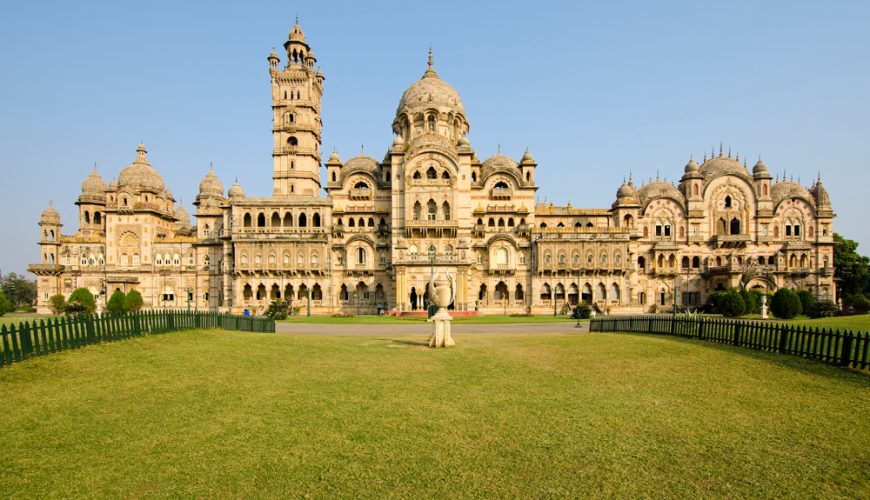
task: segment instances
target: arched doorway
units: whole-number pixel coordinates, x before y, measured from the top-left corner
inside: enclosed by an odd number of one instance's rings
[[[417,302],[418,298],[416,290],[416,288],[412,286],[409,298],[411,307],[412,312],[413,311],[417,310]]]

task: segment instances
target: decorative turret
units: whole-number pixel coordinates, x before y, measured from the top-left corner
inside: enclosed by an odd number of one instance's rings
[[[815,198],[817,209],[830,211],[832,207],[829,194],[823,185],[819,174],[818,179],[811,189],[811,192]]]
[[[244,191],[236,178],[236,180],[228,190],[228,196],[230,200],[237,200],[241,199],[245,197]]]
[[[302,65],[313,72],[316,60],[309,46],[306,42],[305,36],[300,26],[297,18],[295,23],[288,35],[288,39],[284,44],[288,59],[287,66],[296,65]]]
[[[199,192],[194,203],[199,209],[208,208],[219,208],[225,200],[223,194],[223,185],[215,173],[211,164],[208,172],[199,185]]]
[[[278,65],[280,61],[276,52],[275,51],[274,46],[271,52],[267,58],[269,65],[270,69],[270,73],[274,73],[278,71]]]
[[[534,172],[537,165],[532,156],[527,148],[524,153],[519,164],[521,172],[522,177],[527,183],[534,184]]]
[[[88,177],[82,182],[81,189],[81,193],[76,202],[79,207],[79,226],[81,234],[90,234],[103,232],[104,216],[106,204],[106,195],[107,185],[98,172],[95,164]]]
[[[343,165],[337,152],[334,148],[326,164],[327,170],[327,176],[329,184],[336,184],[340,179],[340,171]]]
[[[39,220],[39,224],[41,231],[40,244],[42,256],[41,259],[41,264],[58,264],[58,250],[60,243],[60,231],[62,226],[60,216],[50,200],[48,207],[43,211]]]

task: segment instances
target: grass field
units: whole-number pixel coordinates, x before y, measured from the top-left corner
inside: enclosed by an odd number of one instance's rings
[[[67,496],[200,496],[528,497],[579,496],[755,497],[867,497],[870,492],[870,376],[793,358],[671,338],[605,334],[567,335],[457,335],[458,347],[435,351],[422,347],[423,336],[305,336],[199,331],[145,337],[34,359],[0,370],[1,491],[20,497]]]

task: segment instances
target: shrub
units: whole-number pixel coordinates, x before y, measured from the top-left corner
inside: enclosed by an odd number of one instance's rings
[[[81,315],[88,314],[88,310],[86,306],[80,302],[76,301],[71,301],[66,303],[65,310],[65,314],[68,316],[76,316]]]
[[[816,318],[831,317],[835,315],[837,311],[837,306],[831,300],[821,300],[814,303],[810,309],[804,312],[811,318]]]
[[[843,299],[845,305],[852,314],[866,314],[870,309],[870,302],[863,293],[858,292],[850,295],[846,295]]]
[[[107,311],[113,313],[118,313],[126,311],[125,304],[125,295],[121,290],[116,290],[111,296],[106,306]]]
[[[293,307],[292,308],[292,315],[299,315],[299,314],[301,310],[301,306],[295,306]]]
[[[282,320],[287,318],[289,309],[289,305],[285,300],[276,299],[271,302],[268,308],[265,313],[266,316],[272,319],[277,320]]]
[[[751,292],[742,288],[739,293],[744,303],[744,309],[743,314],[757,314],[759,311],[759,304],[760,302],[757,297],[755,292]]]
[[[0,290],[0,316],[4,315],[9,312],[13,311],[13,307],[11,303],[7,298],[5,294]]]
[[[51,309],[53,314],[58,315],[65,311],[66,304],[66,300],[63,294],[56,294],[51,296],[49,300]]]
[[[587,304],[580,304],[573,309],[572,316],[575,319],[589,319],[591,315],[592,308]]]
[[[718,312],[727,317],[737,317],[743,314],[745,310],[745,304],[741,295],[737,290],[729,290],[717,296],[715,305]]]
[[[131,290],[126,294],[124,304],[125,310],[133,312],[137,312],[143,308],[144,302],[142,296],[140,292],[136,290]]]
[[[771,311],[777,318],[786,319],[791,319],[802,313],[801,301],[796,293],[788,289],[782,288],[777,291],[772,297],[770,307]]]
[[[816,298],[813,294],[806,290],[801,290],[796,293],[801,303],[802,311],[806,312],[810,311],[816,302]]]
[[[95,298],[87,288],[78,288],[72,292],[68,300],[65,310],[67,314],[79,314],[83,312],[89,314],[94,312],[96,308]],[[80,307],[76,306],[69,308],[72,303],[78,304]]]

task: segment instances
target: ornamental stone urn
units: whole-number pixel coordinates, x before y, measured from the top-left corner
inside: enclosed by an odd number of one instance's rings
[[[455,345],[454,341],[451,334],[451,323],[452,319],[446,308],[454,301],[456,292],[455,279],[447,273],[441,276],[439,276],[434,272],[429,282],[429,300],[437,309],[436,313],[428,320],[433,323],[433,332],[428,341],[429,346],[434,348],[443,347],[447,347]]]

